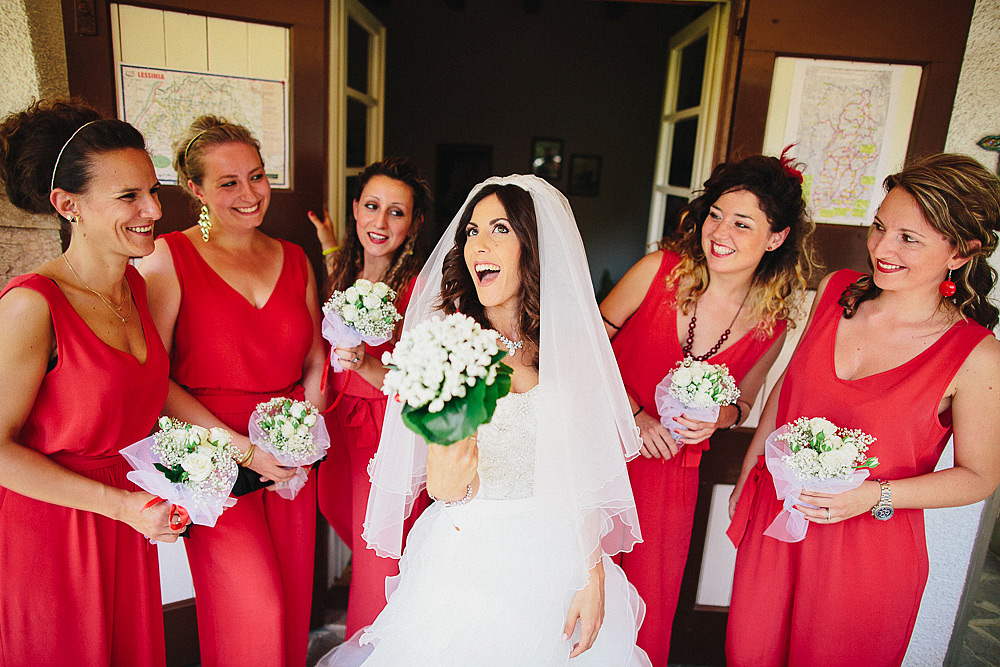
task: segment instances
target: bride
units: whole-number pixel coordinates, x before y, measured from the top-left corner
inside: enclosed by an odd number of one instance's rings
[[[403,331],[432,316],[459,311],[498,331],[513,370],[511,394],[499,400],[492,422],[479,428],[477,436],[448,447],[425,443],[401,424],[401,404],[391,400],[374,466],[364,536],[378,555],[399,557],[403,522],[423,486],[437,501],[415,522],[400,562],[400,574],[386,581],[388,605],[375,621],[325,656],[319,665],[456,665],[592,665],[600,667],[651,664],[635,641],[645,605],[610,558],[641,540],[625,462],[638,454],[639,442],[623,386],[594,298],[584,250],[569,203],[552,185],[532,175],[490,179],[474,189],[419,275]]]

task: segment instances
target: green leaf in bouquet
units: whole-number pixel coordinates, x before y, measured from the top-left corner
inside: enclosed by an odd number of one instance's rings
[[[402,418],[405,425],[423,438],[426,442],[444,445],[450,445],[475,434],[478,428],[491,420],[495,410],[497,401],[510,392],[512,368],[499,362],[495,379],[491,385],[486,385],[485,380],[479,379],[467,392],[464,397],[456,397],[445,403],[444,408],[436,413],[430,413],[427,407],[415,408],[405,404],[402,411]],[[506,352],[498,352],[492,359],[496,363],[505,356]]]
[[[159,463],[154,462],[154,467],[158,470],[163,473],[168,480],[173,483],[182,483],[187,481],[188,477],[188,473],[182,468],[180,464],[177,464],[169,468]]]

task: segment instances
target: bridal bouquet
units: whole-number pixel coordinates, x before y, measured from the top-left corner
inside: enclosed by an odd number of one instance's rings
[[[248,429],[251,442],[272,455],[282,466],[296,467],[296,476],[286,482],[277,483],[272,487],[281,497],[292,500],[306,483],[308,474],[305,468],[321,459],[331,444],[325,424],[318,411],[310,402],[278,397],[257,405],[250,418]]]
[[[449,445],[475,434],[479,426],[491,420],[498,400],[510,391],[512,368],[500,362],[507,353],[499,350],[496,331],[483,329],[470,317],[456,313],[442,319],[438,317],[422,322],[404,335],[391,353],[386,352],[381,360],[390,368],[384,380],[383,392],[403,403],[402,418],[406,426],[430,443]]]
[[[131,481],[144,490],[184,510],[194,524],[213,526],[225,508],[233,506],[237,500],[229,496],[237,477],[238,467],[233,457],[236,453],[230,433],[220,428],[209,429],[162,416],[158,423],[160,431],[121,450],[121,454],[134,469],[125,475]]]
[[[793,507],[797,504],[814,507],[799,500],[798,496],[807,487],[812,491],[835,494],[857,488],[870,474],[869,469],[879,465],[878,458],[866,456],[869,447],[876,439],[860,430],[842,428],[823,418],[802,417],[782,426],[769,435],[765,444],[765,462],[772,476],[777,497],[783,500],[784,509],[766,530],[764,534],[786,542],[795,542],[803,540],[809,526],[803,514]]]
[[[656,387],[654,397],[661,424],[675,435],[680,428],[674,418],[683,415],[690,419],[709,422],[718,420],[720,406],[733,404],[741,395],[734,379],[725,364],[711,364],[688,357],[676,365]]]
[[[342,291],[334,291],[323,306],[324,316],[322,327],[322,335],[334,347],[355,347],[363,342],[370,345],[379,345],[387,341],[392,337],[396,322],[402,318],[394,305],[396,293],[384,283],[358,279],[352,286]],[[336,373],[344,370],[338,363],[331,363]]]

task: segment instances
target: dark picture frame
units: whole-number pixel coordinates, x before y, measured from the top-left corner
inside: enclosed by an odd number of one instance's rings
[[[602,159],[601,155],[587,154],[571,154],[569,161],[569,168],[567,189],[568,194],[577,196],[598,197],[599,193]]]
[[[558,181],[562,174],[563,150],[563,143],[561,139],[537,137],[532,140],[531,165],[531,173],[552,182]]]

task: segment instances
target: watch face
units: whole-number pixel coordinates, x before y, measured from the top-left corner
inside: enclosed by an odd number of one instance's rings
[[[882,521],[886,521],[892,517],[894,513],[894,509],[890,506],[882,506],[876,508],[874,514],[874,518]]]

